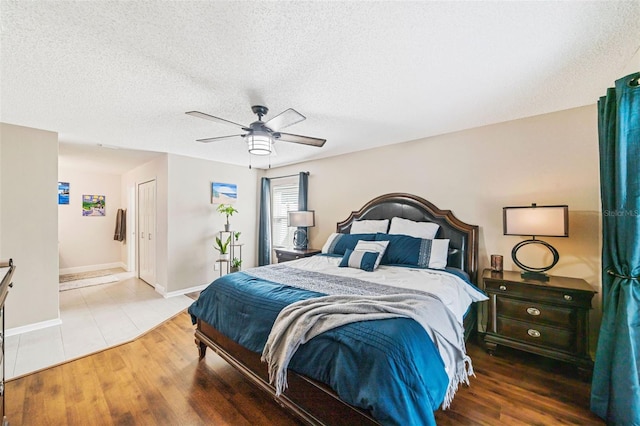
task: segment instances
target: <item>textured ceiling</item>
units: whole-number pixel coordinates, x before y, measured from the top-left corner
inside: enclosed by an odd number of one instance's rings
[[[640,1],[564,2],[262,2],[150,1],[14,2],[1,0],[1,72],[0,121],[59,132],[60,141],[88,145],[106,144],[140,150],[175,153],[247,166],[249,157],[242,140],[200,144],[194,139],[235,134],[235,128],[185,115],[185,111],[198,110],[245,125],[255,120],[249,106],[261,103],[271,109],[265,120],[290,107],[304,114],[308,120],[287,128],[288,132],[328,139],[323,149],[277,141],[272,165],[288,164],[591,104],[628,68],[636,68],[640,41]],[[254,167],[267,167],[267,159],[253,162]]]

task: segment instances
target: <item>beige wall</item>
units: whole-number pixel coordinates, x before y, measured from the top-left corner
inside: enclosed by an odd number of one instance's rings
[[[338,221],[346,219],[352,210],[357,210],[373,197],[390,192],[405,192],[419,195],[443,209],[450,209],[464,222],[480,225],[480,269],[487,267],[490,254],[502,254],[505,259],[505,269],[515,269],[510,256],[511,248],[523,238],[502,235],[502,207],[522,205],[568,204],[570,212],[570,238],[551,238],[545,239],[560,251],[560,261],[551,274],[583,278],[600,293],[599,168],[596,106],[584,107],[452,133],[330,158],[269,170],[266,176],[280,176],[306,170],[310,171],[309,188],[309,208],[316,210],[316,227],[310,229],[310,245],[320,248]],[[592,314],[592,336],[599,326],[600,294],[595,299],[596,308]],[[523,261],[542,261],[538,252],[533,251],[520,256]]]
[[[169,155],[169,203],[168,207],[169,227],[169,278],[167,291],[172,292],[195,286],[208,284],[219,276],[219,271],[214,270],[215,261],[218,257],[218,252],[213,249],[217,231],[224,230],[225,216],[216,211],[217,204],[211,204],[211,182],[217,182],[237,184],[238,198],[234,207],[239,211],[230,218],[231,229],[242,232],[239,242],[243,243],[242,250],[243,268],[253,267],[256,263],[257,191],[258,183],[257,172],[244,167],[175,155]]]
[[[128,205],[128,198],[131,190],[135,191],[136,197],[138,185],[152,180],[156,181],[156,265],[156,283],[151,283],[154,287],[159,286],[162,293],[167,288],[168,274],[167,276],[168,260],[167,250],[168,232],[167,212],[168,202],[167,190],[168,184],[168,155],[163,155],[122,175],[121,184],[121,205]],[[127,255],[127,250],[136,229],[135,211],[128,215],[128,221],[127,242],[122,246],[121,255],[122,261],[127,264],[128,270],[138,270],[137,266],[128,264]]]
[[[60,181],[69,182],[70,186],[70,194],[69,205],[58,205],[59,259],[59,266],[62,273],[71,272],[82,269],[89,270],[112,267],[116,264],[122,263],[121,252],[122,243],[113,239],[115,228],[116,213],[119,208],[126,208],[121,196],[121,179],[120,175],[93,172],[60,165],[58,176]],[[82,217],[82,195],[106,195],[106,215],[102,217]]]
[[[224,229],[225,218],[215,211],[216,205],[210,204],[211,182],[237,183],[239,196],[236,206],[239,212],[230,219],[233,229],[241,231],[243,268],[255,266],[256,252],[257,171],[246,168],[200,159],[168,154],[150,162],[123,175],[121,191],[124,206],[130,189],[145,181],[156,179],[156,250],[157,290],[164,294],[175,294],[191,288],[210,284],[220,273],[213,268],[217,254],[213,248],[216,231]],[[134,230],[135,218],[130,214],[131,225],[127,236]],[[124,263],[127,258],[125,244],[120,255]]]
[[[58,153],[58,138],[57,133],[0,123],[0,196],[2,200],[0,218],[0,258],[14,258],[17,267],[14,277],[14,287],[10,290],[6,304],[6,325],[8,329],[33,324],[59,320],[58,305],[58,209],[57,205]]]

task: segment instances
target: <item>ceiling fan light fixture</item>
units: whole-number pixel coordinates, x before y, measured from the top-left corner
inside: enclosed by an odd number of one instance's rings
[[[248,149],[249,153],[255,155],[267,155],[271,154],[272,150],[272,139],[270,134],[266,132],[260,131],[254,131],[253,133],[246,136],[245,139]]]

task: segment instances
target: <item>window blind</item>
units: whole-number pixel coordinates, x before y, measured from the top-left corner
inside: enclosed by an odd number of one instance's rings
[[[291,246],[293,241],[293,235],[295,228],[288,228],[288,223],[287,211],[298,211],[298,180],[296,177],[295,182],[284,182],[276,184],[272,186],[272,241],[273,247]]]

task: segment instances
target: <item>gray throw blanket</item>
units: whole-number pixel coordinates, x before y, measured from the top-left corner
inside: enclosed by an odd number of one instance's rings
[[[321,333],[346,324],[361,321],[405,317],[413,319],[425,329],[436,346],[443,360],[449,379],[449,384],[442,407],[446,410],[452,401],[459,384],[464,381],[467,385],[469,376],[474,374],[470,358],[466,354],[463,328],[456,318],[436,296],[425,294],[396,294],[379,296],[355,296],[337,295],[314,298],[294,303],[284,308],[275,321],[262,354],[262,361],[268,363],[270,383],[274,384],[278,397],[286,388],[286,370],[291,359],[298,347]]]

